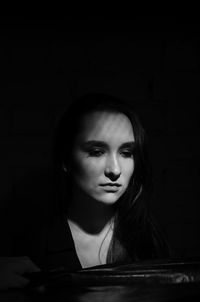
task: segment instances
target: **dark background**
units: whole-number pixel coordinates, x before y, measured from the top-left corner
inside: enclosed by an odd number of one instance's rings
[[[176,257],[200,256],[199,181],[199,130],[200,64],[200,27],[197,21],[190,21],[172,16],[138,16],[131,19],[110,19],[100,16],[96,16],[80,19],[67,16],[62,19],[30,19],[19,16],[1,17],[0,34],[0,156],[0,210],[4,208],[11,192],[17,189],[33,172],[38,171],[49,165],[51,157],[51,144],[53,130],[64,108],[76,97],[88,91],[98,91],[111,93],[135,101],[149,138],[149,149],[154,169],[155,196],[151,206],[155,216],[165,231]]]

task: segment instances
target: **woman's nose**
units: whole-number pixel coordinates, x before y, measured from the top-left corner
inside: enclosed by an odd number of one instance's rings
[[[119,163],[116,157],[114,156],[110,157],[109,156],[109,160],[108,158],[107,163],[105,169],[105,176],[109,178],[111,181],[115,181],[120,177],[121,173],[121,171]]]

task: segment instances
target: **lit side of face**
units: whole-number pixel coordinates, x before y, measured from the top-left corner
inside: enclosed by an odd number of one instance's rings
[[[74,161],[72,174],[75,182],[87,195],[96,200],[108,204],[114,204],[123,194],[127,188],[134,170],[134,162],[133,153],[135,142],[132,125],[127,116],[121,113],[104,112],[98,111],[86,115],[83,119],[82,124],[81,132],[78,136],[75,142],[73,152],[73,161]]]

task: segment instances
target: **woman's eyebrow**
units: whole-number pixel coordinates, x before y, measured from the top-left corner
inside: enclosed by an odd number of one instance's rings
[[[134,149],[136,145],[135,141],[130,141],[132,142],[126,142],[121,145],[120,148],[127,148]]]
[[[84,142],[81,144],[81,147],[86,148],[95,147],[93,146],[104,147],[108,147],[108,144],[103,141],[95,140],[92,140]]]
[[[108,145],[106,142],[98,140],[92,140],[84,142],[81,145],[82,148],[88,148],[96,146],[101,147],[105,147],[103,148],[109,147],[109,143]],[[125,142],[119,146],[121,147],[119,148],[128,148],[133,149],[135,146],[135,141],[131,141],[129,142]]]

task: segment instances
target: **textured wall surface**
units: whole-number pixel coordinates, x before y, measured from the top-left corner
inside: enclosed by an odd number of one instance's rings
[[[149,148],[154,169],[155,199],[151,206],[156,216],[166,233],[170,243],[177,256],[200,256],[199,181],[199,113],[198,106],[200,95],[200,28],[196,24],[176,23],[166,19],[160,25],[145,23],[139,17],[137,21],[112,20],[106,22],[99,17],[98,19],[84,20],[35,20],[5,19],[0,28],[0,73],[1,77],[0,118],[0,180],[1,186],[0,195],[2,208],[13,189],[33,172],[49,164],[51,155],[51,141],[53,130],[64,108],[77,96],[89,91],[108,92],[132,100],[137,100],[138,109],[149,138]]]

